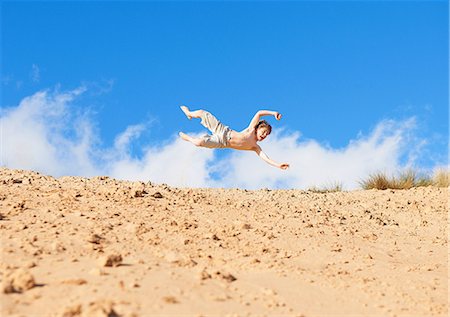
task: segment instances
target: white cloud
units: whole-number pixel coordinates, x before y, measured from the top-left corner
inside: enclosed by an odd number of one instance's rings
[[[166,183],[173,186],[190,187],[207,187],[210,180],[208,163],[213,159],[214,152],[206,149],[198,148],[187,143],[174,136],[173,136],[168,144],[160,147],[148,147],[145,151],[143,158],[133,158],[128,155],[123,157],[123,152],[118,152],[116,157],[122,157],[121,159],[110,161],[108,166],[109,174],[114,177],[122,179],[150,181],[158,183]]]
[[[116,151],[122,153],[127,154],[126,150],[127,151],[132,140],[139,137],[141,133],[145,130],[145,125],[141,124],[137,125],[134,125],[127,127],[125,131],[117,136],[114,143],[114,147]]]
[[[83,92],[85,88],[80,88],[72,91],[63,93],[44,91],[39,92],[22,100],[17,107],[3,110],[1,116],[1,164],[11,168],[31,169],[55,175],[70,174],[77,170],[84,174],[95,174],[95,169],[87,158],[87,154],[93,147],[92,141],[94,137],[88,119],[78,119],[75,138],[70,138],[66,136],[73,124],[66,105]]]
[[[276,129],[269,138],[260,145],[274,161],[291,163],[291,168],[285,171],[269,166],[252,152],[236,151],[225,157],[217,158],[213,150],[195,147],[173,135],[162,145],[145,147],[141,156],[137,157],[132,153],[131,144],[149,127],[143,124],[131,125],[115,138],[114,145],[109,149],[99,148],[98,133],[94,132],[92,119],[87,116],[76,117],[71,114],[71,103],[87,89],[82,87],[68,92],[58,92],[42,91],[26,98],[16,107],[1,112],[1,165],[12,168],[31,169],[56,176],[67,175],[107,175],[123,179],[149,181],[177,186],[202,187],[212,186],[250,188],[307,188],[311,186],[325,186],[337,182],[349,189],[356,188],[360,180],[377,171],[394,172],[413,164],[425,143],[415,137],[416,122],[413,118],[403,121],[386,120],[379,123],[368,136],[360,135],[349,142],[347,146],[337,149],[321,144],[314,140],[301,140],[299,131],[290,133]]]

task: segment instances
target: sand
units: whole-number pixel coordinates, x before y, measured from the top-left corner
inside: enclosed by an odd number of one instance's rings
[[[324,316],[347,315],[400,316],[448,316],[448,233],[447,228],[448,188],[425,187],[408,190],[360,190],[348,192],[322,193],[294,190],[189,189],[148,183],[120,181],[106,177],[83,178],[79,177],[54,178],[33,172],[2,169],[0,170],[1,292],[1,316],[151,316],[155,315],[228,316]]]

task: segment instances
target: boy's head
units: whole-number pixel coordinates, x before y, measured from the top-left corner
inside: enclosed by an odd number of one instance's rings
[[[261,141],[265,139],[271,132],[272,128],[270,124],[267,121],[263,120],[262,120],[256,125],[255,129],[256,133],[257,141]]]

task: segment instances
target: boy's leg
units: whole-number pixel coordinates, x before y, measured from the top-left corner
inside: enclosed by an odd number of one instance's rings
[[[180,106],[181,109],[189,119],[194,118],[201,118],[201,124],[208,129],[214,134],[218,134],[223,133],[223,132],[226,127],[213,115],[210,112],[203,110],[190,111],[188,107],[184,106]]]
[[[204,142],[203,143],[203,139],[199,138],[194,138],[182,132],[179,132],[179,135],[183,140],[188,141],[192,143],[197,146],[202,146]]]
[[[180,133],[180,137],[197,145],[198,146],[202,146],[210,148],[220,148],[228,146],[227,134],[230,129],[219,121],[214,115],[207,111],[203,110],[190,111],[188,107],[184,106],[180,106],[181,109],[186,115],[189,119],[193,118],[201,118],[201,124],[208,129],[214,134],[208,138],[196,139],[193,138]]]
[[[188,141],[199,147],[212,148],[223,148],[227,146],[221,142],[220,137],[216,135],[209,135],[207,134],[200,138],[194,138],[182,132],[179,132],[179,135],[183,140]]]
[[[190,111],[188,107],[184,106],[180,106],[181,109],[185,114],[188,118],[188,119],[195,118],[201,118],[204,112],[204,110],[202,110]]]

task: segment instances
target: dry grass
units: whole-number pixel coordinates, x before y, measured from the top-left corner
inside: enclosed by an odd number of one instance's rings
[[[416,187],[428,186],[435,185],[434,181],[431,177],[427,176],[420,175],[416,172],[412,170],[407,170],[409,171],[404,172],[397,176],[389,177],[384,173],[379,172],[371,175],[365,180],[361,180],[360,184],[363,189],[378,189],[382,190],[389,189],[408,189]]]
[[[359,182],[362,188],[367,190],[370,189],[377,189],[384,190],[390,188],[391,184],[391,182],[388,178],[384,173],[378,172],[380,173],[372,174],[366,179]]]
[[[436,169],[433,175],[432,181],[434,186],[439,187],[449,187],[450,185],[450,170],[447,170],[443,168],[438,168],[440,169]]]

